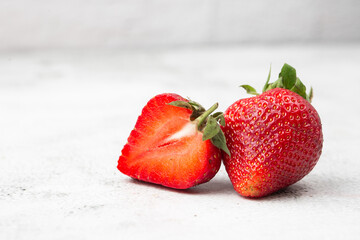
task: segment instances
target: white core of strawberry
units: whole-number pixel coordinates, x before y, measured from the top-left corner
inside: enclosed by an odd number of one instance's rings
[[[180,139],[184,137],[191,136],[197,134],[197,124],[193,123],[195,122],[190,122],[186,124],[185,124],[183,128],[177,132],[167,138],[165,141],[169,141],[177,139]]]

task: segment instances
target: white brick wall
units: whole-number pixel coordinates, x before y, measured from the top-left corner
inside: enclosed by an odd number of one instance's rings
[[[313,41],[328,42],[354,42],[360,40],[360,0],[344,0],[340,1],[332,0],[238,0],[61,0],[0,0],[0,49],[54,48],[79,47],[153,47],[187,45],[240,43],[249,42],[271,43],[286,42],[309,42]]]

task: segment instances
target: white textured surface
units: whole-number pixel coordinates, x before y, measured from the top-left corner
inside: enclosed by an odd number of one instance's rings
[[[202,44],[218,44],[252,42],[324,42],[349,42],[360,41],[360,0],[250,0],[103,0],[0,0],[0,49],[21,49],[71,47],[116,47],[129,48],[161,46],[190,46]]]
[[[186,239],[224,239],[231,236],[243,239],[275,238],[280,239],[360,239],[360,163],[357,151],[360,145],[358,120],[360,116],[360,103],[357,96],[360,88],[360,45],[354,46],[264,47],[240,47],[208,49],[185,49],[145,52],[119,52],[113,51],[79,52],[2,52],[0,59],[0,239],[153,239],[157,238]],[[315,90],[314,104],[322,119],[325,139],[323,153],[318,164],[312,172],[301,181],[279,193],[263,199],[251,200],[239,196],[233,189],[223,167],[212,181],[185,191],[178,191],[135,181],[119,173],[116,168],[118,156],[144,104],[154,95],[163,92],[175,92],[201,102],[207,107],[218,100],[222,111],[238,98],[247,96],[237,85],[247,82],[260,88],[265,80],[271,62],[274,78],[285,61],[296,67],[300,77],[307,85],[311,84]]]

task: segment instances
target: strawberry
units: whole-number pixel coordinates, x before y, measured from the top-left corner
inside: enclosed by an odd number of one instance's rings
[[[316,110],[310,103],[312,96],[312,90],[306,95],[306,89],[296,74],[296,70],[286,63],[282,69],[278,80],[269,84],[270,72],[262,94],[258,94],[255,89],[248,85],[241,85],[247,92],[256,96],[239,100],[232,104],[224,113],[226,125],[223,129],[231,156],[227,155],[223,156],[224,165],[235,190],[240,194],[247,197],[263,197],[286,187],[300,180],[313,169],[321,154],[323,142],[322,128],[320,118]]]
[[[219,122],[225,126],[223,114],[219,112],[210,115],[218,106],[217,102],[207,111],[199,104],[193,101],[187,100],[176,94],[171,94],[167,93],[158,95],[152,98],[143,109],[141,114],[138,118],[134,128],[131,133],[118,161],[118,169],[123,173],[133,178],[140,180],[178,189],[186,189],[199,184],[204,183],[213,178],[220,168],[221,162],[221,149],[228,153],[225,141],[225,137],[219,126]]]

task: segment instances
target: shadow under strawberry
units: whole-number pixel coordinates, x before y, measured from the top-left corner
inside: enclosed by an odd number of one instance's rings
[[[257,201],[267,201],[272,200],[270,201],[282,200],[280,201],[298,199],[302,197],[311,197],[309,193],[311,189],[304,183],[296,183],[296,184],[289,186],[271,194],[262,198],[249,198],[249,199]]]
[[[319,199],[320,198],[328,199],[332,197],[330,196],[360,198],[360,191],[354,191],[353,188],[356,184],[354,180],[351,177],[347,178],[338,177],[331,175],[331,177],[326,175],[318,174],[314,174],[310,176],[305,180],[296,183],[271,194],[262,198],[252,198],[250,197],[246,199],[257,201],[279,201],[299,199],[304,199],[308,198],[311,199],[315,197]]]
[[[182,194],[186,194],[193,195],[191,194],[200,195],[205,195],[209,194],[214,195],[231,195],[229,194],[237,195],[232,186],[231,182],[226,179],[214,179],[209,182],[186,189],[176,189],[170,188],[160,185],[148,182],[146,182],[132,178],[128,179],[126,179],[126,181],[139,186],[151,187],[157,189],[165,191],[169,191]]]

